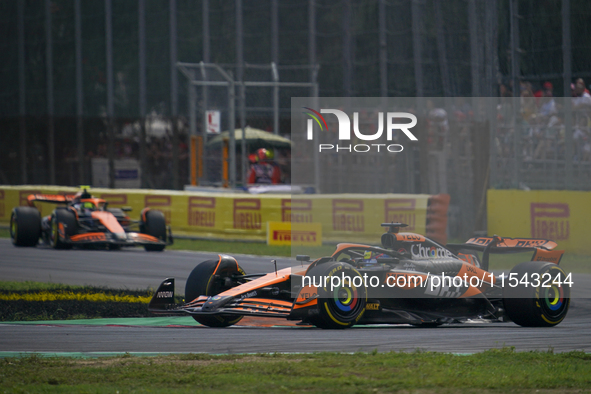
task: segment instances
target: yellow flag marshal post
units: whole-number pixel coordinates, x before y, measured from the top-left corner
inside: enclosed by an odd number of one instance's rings
[[[322,246],[322,227],[321,223],[302,223],[280,222],[267,222],[267,245],[282,245],[313,246]]]

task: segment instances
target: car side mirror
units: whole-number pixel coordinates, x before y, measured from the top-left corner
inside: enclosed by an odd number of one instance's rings
[[[123,207],[120,209],[124,212],[130,212],[134,209],[132,207],[126,206],[124,207]]]

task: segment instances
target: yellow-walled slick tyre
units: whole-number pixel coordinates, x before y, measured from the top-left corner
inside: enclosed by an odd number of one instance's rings
[[[528,327],[546,327],[558,325],[567,315],[570,302],[570,285],[564,282],[570,282],[570,276],[567,276],[560,266],[549,262],[529,261],[520,264],[512,269],[509,278],[513,275],[514,280],[505,280],[503,301],[507,315],[512,321],[521,326]]]
[[[361,275],[356,269],[347,263],[340,262],[338,263],[332,263],[322,264],[313,268],[308,275],[313,278],[316,278],[316,284],[322,281],[322,285],[318,288],[317,309],[317,313],[309,316],[309,321],[317,327],[325,329],[338,329],[349,328],[358,322],[364,314],[367,301],[367,291]]]
[[[76,216],[72,211],[62,208],[58,208],[53,212],[50,223],[51,229],[49,240],[50,246],[56,249],[69,249],[73,246],[60,238],[60,232],[63,225],[63,236],[69,237],[77,234],[78,230],[77,229],[78,226]]]
[[[164,242],[167,240],[166,225],[165,217],[163,213],[159,211],[155,210],[149,210],[145,216],[145,223],[142,224],[142,232],[152,236]],[[165,245],[145,245],[144,247],[146,251],[162,251],[165,249]]]

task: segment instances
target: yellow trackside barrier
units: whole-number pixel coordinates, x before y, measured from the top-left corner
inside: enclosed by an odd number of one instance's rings
[[[511,190],[489,190],[487,194],[488,204],[488,235],[496,234],[509,237],[538,238],[552,239],[558,243],[558,249],[563,249],[574,253],[591,254],[591,244],[588,239],[591,220],[591,192],[573,191],[533,191]]]
[[[432,196],[426,195],[392,194],[344,194],[340,195],[297,195],[282,202],[282,215],[283,221],[302,222],[317,222],[322,224],[323,241],[346,241],[378,243],[381,235],[385,230],[380,225],[386,222],[400,222],[408,224],[402,231],[413,232],[426,235],[427,231],[426,223],[428,202]],[[429,235],[438,240],[446,239],[444,227],[442,234],[436,231]],[[447,213],[447,205],[445,205],[445,216]]]
[[[445,238],[445,226],[437,226],[431,231],[426,225],[429,200],[438,196],[420,195],[392,194],[371,195],[367,194],[318,195],[261,195],[218,193],[207,193],[158,190],[108,189],[90,188],[91,194],[107,200],[110,207],[130,207],[134,210],[129,214],[132,219],[138,219],[142,208],[149,207],[162,211],[174,234],[238,240],[267,240],[267,222],[307,223],[320,223],[322,239],[330,241],[350,241],[378,243],[383,230],[380,225],[385,222],[403,222],[409,224],[405,231],[429,235],[436,239]],[[8,224],[12,207],[26,205],[27,196],[34,193],[55,194],[74,194],[80,189],[72,187],[40,186],[0,186],[0,224]],[[53,208],[53,204],[37,203],[42,215],[49,215]],[[433,203],[442,216],[446,216],[447,204]]]
[[[267,222],[267,245],[308,246],[322,246],[322,227],[321,223],[272,222]]]

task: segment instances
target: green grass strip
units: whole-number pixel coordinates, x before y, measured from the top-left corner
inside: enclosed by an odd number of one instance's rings
[[[9,301],[16,301],[20,300],[25,301],[61,301],[65,300],[99,302],[113,302],[118,303],[122,302],[127,303],[148,303],[152,297],[146,296],[116,295],[101,293],[85,293],[63,292],[57,293],[46,291],[35,293],[26,293],[22,294],[18,293],[6,294],[0,294],[0,300]]]
[[[0,358],[0,386],[8,392],[51,392],[68,393],[81,392],[104,393],[125,392],[176,393],[214,392],[268,393],[299,392],[315,393],[422,392],[470,393],[535,392],[542,389],[544,393],[585,392],[591,388],[591,355],[580,352],[554,354],[550,352],[515,352],[511,347],[468,355],[422,352],[407,353],[399,352],[288,354],[253,354],[231,355],[188,354],[156,355],[149,357],[137,357],[129,354],[113,357],[77,358],[32,356]]]
[[[0,281],[0,294],[12,294],[41,293],[45,292],[56,293],[70,293],[83,294],[100,293],[123,296],[127,295],[139,297],[151,297],[154,291],[151,287],[143,290],[125,289],[114,289],[105,287],[89,286],[69,285],[56,283],[52,283],[29,281]]]
[[[0,321],[34,321],[88,319],[97,318],[116,318],[153,316],[147,309],[147,305],[153,294],[153,289],[139,290],[121,290],[97,287],[75,286],[51,283],[31,282],[7,282],[0,282]],[[181,303],[181,297],[177,297],[177,302]]]
[[[291,257],[291,246],[270,246],[265,243],[253,242],[244,242],[228,240],[229,241],[209,240],[201,240],[181,239],[175,238],[173,245],[165,247],[168,250],[193,251],[232,254],[245,254],[265,256],[287,257]],[[330,249],[334,250],[334,247]]]

